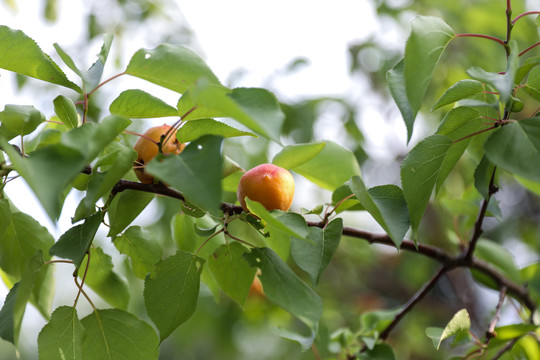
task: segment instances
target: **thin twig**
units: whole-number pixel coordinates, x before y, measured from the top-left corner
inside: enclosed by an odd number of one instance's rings
[[[500,289],[499,300],[497,304],[495,314],[492,320],[489,325],[488,329],[486,333],[486,346],[492,338],[496,336],[495,329],[496,326],[500,318],[502,307],[503,304],[506,296],[507,290],[505,286],[503,285]]]
[[[411,311],[416,304],[422,300],[437,283],[440,278],[448,271],[451,269],[443,265],[433,277],[420,289],[414,294],[404,306],[402,310],[396,315],[394,319],[381,333],[379,337],[380,339],[384,340],[388,337],[390,333],[401,320],[401,319]]]

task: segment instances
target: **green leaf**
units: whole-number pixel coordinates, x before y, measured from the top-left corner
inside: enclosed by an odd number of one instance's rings
[[[125,232],[114,240],[114,244],[120,253],[124,254],[130,257],[131,261],[131,265],[135,276],[144,279],[146,275],[152,272],[154,265],[161,260],[163,251],[160,245],[147,231],[143,231],[139,226],[133,226],[128,228]]]
[[[109,193],[117,183],[126,173],[132,169],[133,163],[137,158],[137,154],[133,149],[119,143],[114,143],[115,145],[107,155],[106,160],[108,171],[99,173],[95,171],[90,177],[87,186],[87,192],[84,201],[87,208],[93,210],[95,207],[95,203],[102,197]],[[103,165],[105,161],[103,157],[94,167],[99,167]]]
[[[212,84],[219,84],[219,81],[212,71],[200,57],[190,50],[181,46],[163,44],[151,50],[143,49],[136,52],[131,59],[126,69],[126,73],[143,79],[158,85],[180,93],[184,92],[192,86],[198,80],[204,78]]]
[[[203,259],[189,253],[178,251],[175,255],[159,262],[156,266],[154,275],[146,277],[144,291],[144,296],[147,313],[159,330],[161,342],[165,339],[179,326],[189,319],[195,310],[197,305],[200,283],[200,277],[204,263]]]
[[[478,81],[470,79],[466,79],[457,82],[448,89],[441,97],[432,108],[432,111],[437,109],[443,106],[465,99],[469,98],[485,90],[482,83]]]
[[[0,268],[13,279],[17,281],[21,279],[28,263],[35,255],[39,251],[44,254],[48,254],[49,249],[54,243],[54,239],[45,227],[41,226],[37,221],[28,215],[18,211],[7,199],[0,199]],[[44,259],[49,260],[48,255]]]
[[[490,341],[490,345],[496,346],[509,341],[523,336],[534,331],[538,330],[538,325],[530,324],[512,324],[495,328],[496,336]]]
[[[279,210],[275,210],[269,211],[261,204],[246,197],[246,203],[250,211],[266,222],[267,224],[280,230],[291,236],[297,237],[305,240],[309,232],[305,219],[299,214],[291,212],[286,212]]]
[[[509,102],[511,100],[514,87],[515,79],[519,64],[519,53],[518,46],[515,40],[511,40],[509,44],[510,46],[510,55],[508,58],[508,65],[505,73],[503,74],[486,72],[485,70],[477,67],[473,67],[467,70],[468,75],[474,79],[489,84],[497,91],[503,104],[510,105]]]
[[[540,100],[540,69],[539,67],[535,67],[530,71],[528,75],[527,82],[524,87],[525,91],[537,100]]]
[[[537,160],[540,153],[540,118],[530,118],[507,124],[494,132],[487,140],[484,146],[486,156],[494,164],[505,170],[535,181],[540,181],[540,168],[537,164]]]
[[[87,89],[92,90],[100,83],[102,76],[105,64],[107,60],[114,37],[112,34],[103,34],[103,44],[100,51],[97,55],[97,59],[93,65],[89,68],[84,77],[85,81],[85,85]]]
[[[412,28],[406,45],[403,63],[398,63],[394,69],[387,74],[391,93],[399,107],[405,121],[408,133],[408,140],[410,140],[416,115],[421,106],[428,87],[439,59],[447,45],[454,35],[453,30],[441,19],[433,17],[417,16],[411,23]]]
[[[111,142],[129,125],[130,121],[124,118],[108,116],[99,123],[88,123],[64,133],[62,133],[61,142],[40,148],[33,152],[29,158],[22,158],[13,148],[0,139],[0,144],[8,154],[16,170],[28,183],[47,212],[51,219],[55,220],[59,217],[64,201],[64,191],[73,179]]]
[[[224,123],[211,119],[199,119],[201,120],[190,121],[181,127],[177,133],[178,140],[182,143],[190,142],[196,140],[204,135],[216,135],[225,138],[244,136],[251,136],[256,137],[254,133],[239,130]]]
[[[83,75],[79,68],[78,68],[70,55],[66,53],[63,49],[58,43],[54,43],[53,46],[55,49],[57,53],[65,64],[76,74],[83,79]]]
[[[415,119],[419,109],[413,108],[409,100],[406,87],[405,74],[404,72],[405,68],[405,62],[404,59],[395,65],[392,69],[387,72],[386,77],[390,93],[396,104],[404,120],[408,134],[408,140],[409,142],[412,135]]]
[[[303,176],[315,184],[325,189],[334,190],[349,180],[353,176],[360,175],[360,167],[353,152],[331,141],[327,141],[323,149],[315,156],[309,160],[290,169]]]
[[[412,230],[416,232],[424,213],[437,180],[447,152],[452,144],[452,141],[445,136],[439,135],[433,135],[424,139],[411,150],[402,163],[401,170],[401,178],[403,189],[403,193],[408,207]]]
[[[112,237],[116,236],[129,226],[154,198],[156,194],[131,190],[126,190],[118,194],[117,194],[111,203],[107,212],[109,219],[110,230],[107,236]]]
[[[199,239],[199,237],[196,233],[194,228],[195,224],[195,219],[191,216],[184,213],[178,213],[171,219],[172,233],[173,238],[179,250],[187,252],[194,252],[196,249],[196,245]]]
[[[474,177],[474,183],[475,187],[478,191],[484,198],[488,200],[490,191],[489,186],[492,177],[495,169],[495,167],[488,159],[485,154],[475,170]]]
[[[85,285],[89,286],[93,291],[109,304],[117,308],[126,309],[129,302],[130,293],[126,281],[113,271],[113,265],[111,256],[105,253],[101,247],[92,247],[90,250],[90,256],[85,258],[80,267],[85,270],[88,259],[90,258],[90,262],[88,266],[88,271],[85,280]],[[84,271],[79,271],[79,277],[84,276]]]
[[[242,307],[244,306],[252,283],[256,272],[255,268],[250,266],[244,257],[247,249],[237,242],[230,243],[221,245],[208,260],[208,266],[211,271],[213,276],[225,294],[238,303]]]
[[[272,331],[279,336],[286,339],[299,343],[301,347],[302,352],[309,350],[312,346],[317,334],[317,333],[313,328],[310,333],[310,334],[306,336],[301,334],[294,331],[289,330],[281,328],[273,328]]]
[[[398,250],[410,226],[409,214],[402,189],[394,185],[389,185],[379,186],[369,189],[367,189],[361,178],[358,176],[351,177],[350,188],[362,205],[373,217],[391,238]]]
[[[4,69],[52,83],[67,87],[82,94],[81,88],[69,80],[56,63],[53,62],[49,56],[42,51],[35,41],[19,30],[13,30],[6,26],[0,26],[0,47],[2,51],[0,55],[0,68]]]
[[[60,306],[54,311],[50,320],[41,330],[38,337],[39,360],[55,360],[59,359],[72,360],[83,360],[82,345],[85,331],[80,322],[75,308],[67,306]]]
[[[222,166],[223,159],[221,153],[223,138],[211,135],[206,135],[190,143],[181,154],[153,160],[147,164],[146,170],[151,174],[182,192],[189,201],[215,215],[220,213],[219,207],[221,200],[222,190],[221,186]]]
[[[160,99],[144,91],[136,89],[131,89],[123,92],[112,102],[109,108],[111,114],[133,118],[154,118],[172,116],[178,116],[177,110]]]
[[[376,344],[373,348],[366,351],[360,354],[358,358],[360,360],[396,360],[393,349],[387,344],[381,343],[383,344]]]
[[[279,166],[287,169],[291,169],[299,166],[310,160],[319,154],[327,144],[323,142],[318,143],[302,144],[289,145],[284,147],[281,151],[274,156],[272,163]]]
[[[203,118],[214,117],[229,117],[234,119],[248,128],[263,136],[279,143],[280,141],[281,129],[285,118],[277,100],[274,95],[265,89],[257,88],[236,88],[232,90],[220,85],[203,81],[199,81],[195,87],[191,89],[189,94],[190,108],[186,110],[181,98],[179,104],[179,114],[188,113],[190,109],[194,109],[188,118],[201,118],[201,116],[194,116],[200,112]]]
[[[323,229],[316,227],[310,227],[308,236],[307,237],[308,241],[294,237],[291,238],[291,255],[298,266],[308,274],[313,285],[317,285],[321,275],[329,264],[338,246],[341,239],[343,227],[343,221],[340,217],[333,220]]]
[[[437,192],[442,186],[447,177],[459,160],[465,151],[471,141],[472,137],[467,138],[467,136],[474,134],[483,127],[483,122],[479,114],[475,109],[467,107],[457,107],[448,112],[437,130],[437,134],[445,136],[454,142],[446,154],[444,160],[437,178],[436,188]]]
[[[481,238],[477,243],[475,250],[475,256],[487,262],[493,267],[509,279],[517,283],[521,283],[521,275],[515,263],[513,255],[505,248],[496,242]],[[497,285],[490,281],[491,282],[481,281],[486,285],[498,289]],[[474,272],[475,277],[482,279],[478,277],[478,272]]]
[[[32,133],[39,125],[45,121],[45,116],[33,106],[19,105],[5,105],[4,111],[0,112],[0,122],[11,132],[20,136]]]
[[[446,326],[442,334],[438,344],[437,349],[439,349],[441,343],[444,339],[469,330],[471,326],[470,317],[466,309],[462,309],[456,313],[450,321]]]
[[[49,253],[52,255],[73,260],[77,272],[90,247],[99,227],[103,219],[103,214],[98,212],[85,220],[83,224],[73,227],[64,233],[54,245],[50,248]]]
[[[322,300],[310,287],[306,285],[274,251],[268,248],[254,248],[245,256],[249,263],[254,267],[258,267],[261,271],[259,277],[263,285],[267,298],[303,321],[307,325],[312,329],[316,329],[317,325],[322,313]]]
[[[60,95],[53,100],[54,110],[59,119],[66,125],[68,129],[72,129],[77,127],[79,122],[78,114],[73,101],[62,95]]]
[[[135,360],[157,360],[159,353],[159,343],[156,332],[149,324],[139,319],[132,314],[118,309],[107,309],[95,311],[81,320],[82,325],[86,331],[82,346],[82,351],[85,360],[122,360],[126,359]]]
[[[27,304],[32,294],[32,290],[36,279],[44,263],[41,251],[37,251],[28,261],[25,265],[25,269],[20,281],[14,284],[7,296],[3,307],[0,311],[0,337],[11,342],[16,346],[18,345],[19,335],[23,318]]]

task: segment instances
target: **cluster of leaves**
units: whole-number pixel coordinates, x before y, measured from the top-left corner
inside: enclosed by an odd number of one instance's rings
[[[518,121],[510,117],[522,110],[522,94],[539,99],[538,58],[523,60],[515,41],[501,41],[508,59],[505,73],[490,73],[475,67],[468,71],[470,78],[454,84],[432,108],[436,109],[457,103],[446,115],[436,133],[420,141],[402,161],[401,186],[389,185],[366,188],[355,153],[331,141],[281,145],[284,117],[276,98],[264,88],[226,88],[199,56],[184,47],[168,45],[136,51],[122,73],[107,81],[101,79],[113,38],[107,35],[97,61],[84,72],[58,44],[54,46],[65,65],[79,77],[79,85],[69,80],[59,66],[22,32],[4,26],[0,28],[0,68],[72,89],[79,98],[76,102],[61,94],[53,100],[56,116],[49,120],[34,106],[8,104],[0,114],[0,133],[2,190],[13,172],[24,178],[53,222],[59,218],[69,191],[81,191],[84,195],[73,216],[73,226],[56,240],[31,217],[18,211],[3,192],[0,197],[0,270],[10,290],[0,314],[0,337],[17,345],[24,311],[29,301],[49,320],[38,337],[40,359],[100,359],[157,359],[160,343],[191,317],[197,306],[201,282],[218,298],[222,292],[244,307],[255,275],[262,281],[266,298],[292,314],[291,330],[278,330],[281,336],[299,342],[303,350],[329,341],[319,329],[324,302],[314,289],[339,246],[343,234],[418,252],[442,263],[442,269],[401,308],[362,314],[359,330],[342,329],[331,338],[351,358],[394,359],[392,348],[383,342],[395,326],[445,273],[457,267],[471,267],[478,282],[501,292],[501,304],[508,293],[522,303],[525,322],[500,328],[494,320],[485,341],[477,340],[470,353],[521,351],[531,358],[540,351],[536,342],[538,329],[533,320],[539,297],[540,263],[519,270],[506,250],[481,236],[484,217],[500,213],[494,197],[501,174],[515,178],[534,192],[540,179],[534,159],[540,147],[539,117],[532,116]],[[232,138],[258,136],[274,142],[281,147],[271,162],[295,172],[320,187],[332,191],[332,204],[304,212],[321,216],[321,221],[309,222],[300,213],[265,210],[259,203],[248,201],[250,215],[237,206],[223,201],[235,193],[242,169],[224,153],[224,144]],[[389,88],[406,122],[409,139],[440,56],[451,40],[460,37],[442,19],[420,16],[414,20],[403,58],[388,74]],[[416,235],[433,192],[438,193],[466,150],[478,161],[473,180],[475,206],[479,211],[469,239],[454,244],[456,255],[420,243]],[[134,182],[131,126],[131,119],[153,119],[177,116],[178,140],[189,144],[179,156],[160,156],[146,166],[146,170],[164,183],[146,185]],[[129,89],[119,94],[109,107],[110,115],[93,123],[87,116],[90,101],[97,89],[122,75],[133,76],[180,94],[175,107],[141,89]],[[163,247],[149,231],[132,223],[158,194],[178,199],[178,213],[171,219],[176,245]],[[59,263],[72,263],[78,293],[72,306],[61,306],[52,311],[52,266]],[[97,233],[106,223],[113,246],[129,260],[131,274],[145,283],[142,295],[134,292],[113,266],[112,256],[94,242]],[[470,340],[470,323],[467,311],[459,311],[445,329],[427,329],[437,348],[447,337]],[[338,213],[367,210],[388,235],[377,235],[345,227]],[[146,313],[154,326],[127,310],[131,296],[143,296]],[[80,319],[76,308],[82,294],[93,307],[92,313]],[[83,288],[87,286],[113,308],[99,309]],[[225,124],[220,118],[234,119],[236,127]],[[410,229],[415,241],[404,240]]]

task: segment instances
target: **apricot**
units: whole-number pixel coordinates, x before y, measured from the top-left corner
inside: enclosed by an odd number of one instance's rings
[[[154,177],[146,172],[144,168],[146,164],[150,162],[159,152],[159,145],[160,141],[166,141],[161,139],[171,127],[170,125],[164,124],[163,125],[150,128],[142,135],[134,145],[134,149],[138,154],[137,159],[134,163],[134,171],[140,182],[147,184],[154,183]],[[184,150],[185,144],[179,142],[176,136],[176,129],[168,138],[166,142],[162,144],[161,148],[162,154],[179,154]]]
[[[238,186],[237,193],[238,200],[245,211],[248,211],[245,199],[247,197],[251,200],[259,202],[268,210],[272,210],[277,209],[287,211],[291,206],[293,201],[295,186],[293,175],[288,170],[273,164],[261,164],[246,172],[241,178]]]

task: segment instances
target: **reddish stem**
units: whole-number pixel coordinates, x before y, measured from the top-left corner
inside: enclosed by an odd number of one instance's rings
[[[540,42],[537,42],[521,52],[519,55],[520,56],[521,56],[537,46],[539,46],[540,44]]]
[[[506,45],[504,41],[498,38],[492,36],[480,34],[477,34],[465,33],[463,34],[458,34],[454,36],[457,37],[475,37],[487,39],[494,41],[503,46],[506,48]]]
[[[516,17],[512,22],[512,24],[515,24],[516,21],[521,18],[525,16],[536,14],[540,14],[540,11],[529,11],[524,13],[523,13],[517,16]]]

